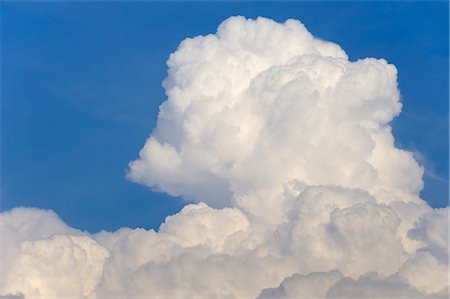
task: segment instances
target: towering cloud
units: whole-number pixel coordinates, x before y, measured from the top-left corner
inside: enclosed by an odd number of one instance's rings
[[[409,152],[396,148],[389,123],[401,111],[396,68],[383,60],[368,58],[352,62],[338,45],[314,38],[298,20],[288,20],[282,24],[263,18],[248,20],[242,17],[232,17],[222,22],[216,33],[184,40],[168,60],[168,76],[164,83],[168,99],[161,105],[157,124],[140,153],[140,158],[130,163],[129,178],[157,190],[197,202],[186,206],[178,214],[167,217],[158,231],[126,228],[92,235],[67,227],[54,213],[35,209],[18,208],[0,215],[0,228],[3,239],[0,295],[32,297],[70,296],[80,298],[118,297],[125,298],[149,297],[262,298],[284,297],[311,298],[417,297],[444,298],[448,297],[448,209],[432,209],[420,198],[423,170]]]

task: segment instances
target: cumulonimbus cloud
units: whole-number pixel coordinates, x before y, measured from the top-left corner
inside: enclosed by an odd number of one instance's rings
[[[52,212],[35,209],[17,208],[0,214],[0,226],[2,238],[0,294],[20,297],[147,298],[283,298],[349,298],[448,297],[448,208],[432,209],[419,196],[423,183],[423,169],[414,159],[412,153],[396,148],[389,123],[401,111],[396,68],[382,59],[368,58],[352,62],[338,45],[315,38],[298,20],[288,20],[281,24],[265,18],[250,19],[231,17],[220,25],[216,33],[184,40],[168,60],[168,75],[164,83],[167,99],[161,106],[157,124],[141,151],[138,159],[130,163],[128,178],[157,190],[196,202],[186,206],[177,214],[167,217],[158,231],[123,228],[115,232],[103,231],[93,235],[68,227]]]

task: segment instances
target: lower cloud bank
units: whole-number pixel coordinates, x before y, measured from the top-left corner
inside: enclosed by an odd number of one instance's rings
[[[285,192],[283,221],[275,225],[265,223],[261,219],[236,208],[214,209],[203,203],[187,205],[177,214],[167,217],[157,232],[153,230],[122,228],[115,232],[102,231],[96,234],[89,234],[67,226],[53,211],[29,208],[16,208],[0,215],[0,231],[2,238],[2,274],[0,280],[0,294],[5,298],[233,298],[441,298],[448,298],[448,209],[432,209],[424,203],[404,203],[380,204],[366,192],[331,186],[302,186]]]

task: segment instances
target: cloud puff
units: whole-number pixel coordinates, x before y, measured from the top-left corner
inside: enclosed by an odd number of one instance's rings
[[[197,201],[202,201],[217,207],[236,205],[253,213],[264,214],[268,209],[273,214],[279,212],[279,195],[283,190],[282,186],[293,179],[300,180],[309,185],[336,185],[367,190],[384,202],[400,201],[419,202],[418,195],[422,187],[422,169],[413,158],[411,153],[395,148],[388,122],[401,111],[397,86],[397,69],[383,60],[368,58],[352,62],[338,45],[314,38],[299,21],[291,20],[279,24],[267,19],[247,20],[241,17],[227,19],[220,25],[216,34],[186,39],[168,59],[168,76],[164,83],[168,98],[161,106],[157,125],[141,151],[139,159],[130,163],[129,178],[158,190]]]
[[[439,298],[448,296],[448,209],[432,209],[418,196],[422,187],[423,168],[414,160],[412,153],[396,148],[389,123],[402,110],[397,85],[397,69],[384,60],[368,58],[352,62],[338,45],[313,37],[299,21],[289,20],[282,24],[263,18],[253,20],[233,16],[222,23],[216,33],[184,40],[168,60],[168,76],[164,83],[168,99],[161,105],[157,124],[141,151],[138,159],[130,163],[128,178],[157,190],[193,201],[177,214],[167,217],[158,231],[123,228],[115,232],[102,231],[93,235],[68,227],[52,212],[35,209],[17,208],[0,215],[2,271],[0,279],[0,294],[7,297],[151,298],[224,298],[315,297],[319,298],[420,297]]]

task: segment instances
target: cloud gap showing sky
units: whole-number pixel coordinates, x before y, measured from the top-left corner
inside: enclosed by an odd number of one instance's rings
[[[423,186],[424,168],[415,159],[413,153],[395,147],[390,123],[401,111],[396,67],[383,59],[366,58],[351,62],[340,45],[314,38],[300,21],[291,19],[281,23],[264,18],[231,17],[220,24],[216,33],[184,39],[168,60],[168,75],[163,84],[168,98],[160,107],[157,123],[136,159],[129,164],[128,179],[191,202],[178,213],[167,217],[158,230],[122,228],[114,232],[87,233],[68,226],[52,211],[29,208],[17,208],[0,214],[0,233],[2,237],[0,292],[4,297],[45,298],[51,297],[98,298],[276,298],[448,298],[448,208],[433,209],[419,196]]]

